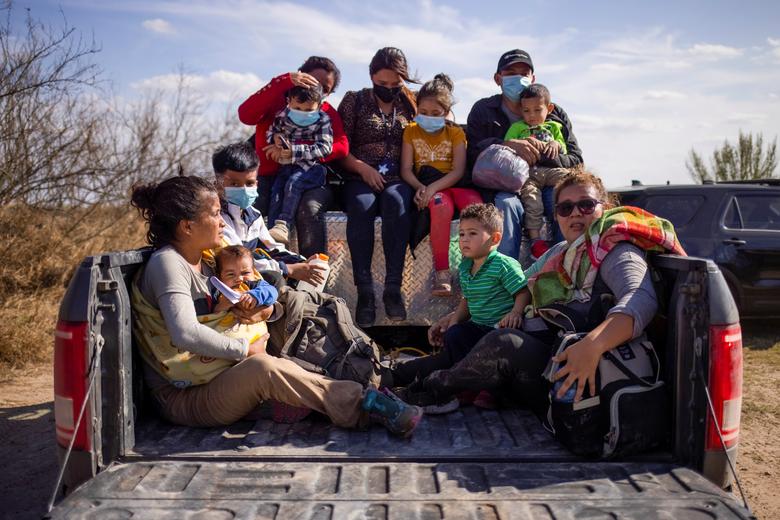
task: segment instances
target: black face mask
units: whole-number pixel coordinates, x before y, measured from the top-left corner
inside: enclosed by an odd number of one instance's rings
[[[395,101],[398,97],[402,89],[402,86],[392,87],[387,87],[375,84],[374,83],[373,88],[374,93],[382,102],[389,103]]]

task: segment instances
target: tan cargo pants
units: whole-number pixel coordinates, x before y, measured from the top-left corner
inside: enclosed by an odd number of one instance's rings
[[[543,187],[551,186],[555,186],[569,170],[564,168],[531,167],[529,179],[525,182],[521,189],[520,195],[522,204],[525,211],[524,222],[524,226],[526,230],[533,230],[537,231],[541,230],[543,223],[544,211],[541,191]]]
[[[364,388],[358,382],[337,380],[307,371],[291,361],[263,353],[254,355],[227,369],[207,384],[178,389],[170,385],[158,389],[154,394],[166,419],[174,423],[189,426],[201,427],[231,424],[245,416],[262,402],[271,399],[295,406],[306,407],[326,415],[338,426],[351,427],[357,426],[363,412],[361,406]]]

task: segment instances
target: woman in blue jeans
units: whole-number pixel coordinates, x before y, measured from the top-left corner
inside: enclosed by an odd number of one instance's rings
[[[373,87],[346,93],[338,109],[350,144],[350,153],[342,162],[343,168],[352,175],[345,185],[343,193],[347,216],[347,239],[352,259],[354,280],[358,290],[356,321],[360,327],[372,326],[376,318],[371,265],[374,247],[374,218],[379,215],[382,219],[382,238],[386,267],[383,301],[387,318],[400,321],[407,318],[401,291],[402,276],[413,211],[412,203],[413,189],[401,180],[399,170],[403,130],[416,114],[416,104],[412,92],[405,86],[405,82],[417,82],[409,76],[406,58],[400,49],[388,47],[379,50],[371,60],[369,71]]]

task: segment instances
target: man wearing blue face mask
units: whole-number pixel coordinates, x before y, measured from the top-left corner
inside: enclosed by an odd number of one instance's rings
[[[330,117],[320,108],[324,97],[320,84],[311,87],[295,86],[287,94],[287,107],[278,113],[266,134],[267,142],[273,143],[277,146],[269,151],[270,158],[281,165],[280,169],[272,186],[269,213],[269,223],[273,223],[270,233],[274,239],[286,244],[289,240],[289,231],[293,224],[298,205],[304,192],[324,185],[326,180],[326,170],[320,161],[331,153],[333,145],[333,133]]]
[[[225,223],[223,231],[223,245],[242,245],[253,251],[254,265],[264,278],[278,287],[284,284],[283,279],[307,281],[316,286],[325,279],[325,271],[320,265],[307,263],[304,257],[287,250],[283,244],[274,240],[265,224],[262,214],[253,205],[257,195],[259,161],[253,145],[246,142],[239,142],[220,147],[211,157],[217,183],[223,187],[225,199],[222,206],[222,218]]]
[[[535,82],[534,65],[529,54],[519,48],[505,52],[499,59],[494,80],[501,89],[502,93],[476,101],[467,119],[467,171],[471,171],[479,155],[491,145],[504,145],[527,162],[530,167],[540,166],[556,168],[569,168],[582,164],[582,154],[574,135],[569,117],[557,103],[546,119],[562,124],[562,131],[568,153],[552,159],[542,159],[542,152],[546,144],[534,138],[503,140],[511,124],[523,119],[520,95],[524,89]],[[497,251],[518,259],[522,234],[523,209],[518,193],[492,192],[496,205],[503,214],[504,224],[502,240]]]

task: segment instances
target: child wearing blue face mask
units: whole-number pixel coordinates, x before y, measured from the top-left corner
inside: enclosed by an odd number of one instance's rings
[[[268,216],[269,222],[274,224],[270,231],[271,237],[285,244],[289,243],[289,230],[294,223],[294,217],[303,192],[325,185],[326,169],[319,161],[331,153],[333,144],[333,133],[329,116],[320,109],[324,96],[321,86],[309,87],[294,86],[287,94],[288,102],[286,108],[278,113],[267,133],[267,141],[276,144],[280,149],[272,159],[281,165],[271,190],[271,199]]]
[[[431,245],[436,273],[431,294],[444,297],[452,295],[452,280],[449,263],[450,228],[455,209],[461,210],[469,205],[483,202],[476,190],[455,186],[464,176],[466,160],[466,140],[464,131],[457,125],[445,119],[454,103],[452,81],[446,74],[437,74],[434,79],[424,84],[417,95],[418,116],[404,129],[401,157],[401,177],[416,190],[414,200],[419,210],[429,209]]]

